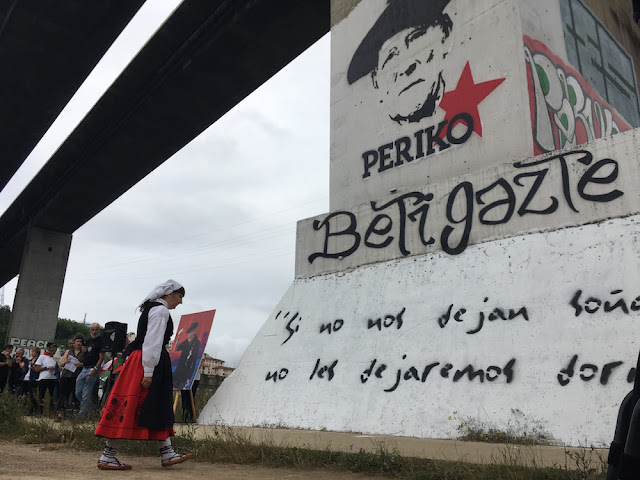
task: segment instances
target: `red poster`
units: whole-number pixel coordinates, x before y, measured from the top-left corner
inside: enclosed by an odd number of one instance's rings
[[[215,313],[215,310],[201,312],[185,315],[181,317],[171,349],[169,353],[170,354],[173,376],[173,385],[174,389],[183,390],[190,390],[196,373],[199,367],[209,336]]]

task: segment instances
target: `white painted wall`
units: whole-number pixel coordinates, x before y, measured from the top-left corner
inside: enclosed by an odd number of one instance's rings
[[[506,78],[479,106],[483,136],[473,133],[467,142],[363,178],[363,153],[398,139],[437,124],[445,118],[442,108],[419,122],[400,125],[388,120],[366,76],[349,85],[345,76],[355,49],[387,6],[386,0],[365,0],[332,29],[332,64],[331,213],[298,222],[295,280],[246,351],[236,371],[222,385],[198,418],[201,424],[262,425],[454,439],[461,421],[488,428],[545,433],[554,443],[607,446],[613,437],[619,403],[631,388],[640,342],[636,341],[640,314],[640,140],[637,129],[533,158],[533,138],[523,33],[564,60],[557,23],[542,24],[546,16],[559,14],[557,0],[532,3],[515,0],[451,1],[449,12],[454,22],[452,46],[443,68],[448,92],[454,90],[468,60],[475,83]],[[534,105],[551,116],[545,91]],[[455,373],[468,367],[481,372],[474,379]],[[456,249],[466,228],[469,236],[460,249]]]
[[[568,63],[562,25],[562,17],[558,0],[538,0],[534,1],[526,0],[519,0],[519,8],[521,15],[522,33],[543,43],[552,51],[566,63]]]
[[[592,297],[613,303],[623,297],[628,308],[640,308],[640,216],[633,216],[590,225],[520,236],[473,246],[457,257],[438,253],[361,267],[353,271],[295,280],[241,359],[238,369],[224,382],[200,416],[199,422],[238,425],[278,425],[289,427],[441,438],[455,437],[460,419],[503,429],[514,427],[516,419],[530,431],[535,427],[552,436],[555,441],[573,445],[607,445],[612,440],[619,403],[631,387],[626,378],[638,355],[638,311],[583,312],[578,315],[570,303],[577,291],[582,289],[579,304]],[[472,364],[475,368],[502,367],[515,358],[511,384],[501,375],[493,382],[463,379],[457,382],[441,377],[440,368],[450,362],[454,371]],[[529,319],[487,321],[478,333],[466,333],[477,328],[479,312],[490,312],[496,307],[516,309],[526,307]],[[420,374],[432,362],[440,362],[424,382],[404,379],[392,393],[384,391],[393,387],[399,368],[403,374],[414,365]],[[402,325],[368,329],[368,321],[402,312]],[[336,362],[333,379],[310,377],[318,360],[321,366]],[[452,317],[459,308],[466,308],[462,323],[452,319],[441,329],[437,320],[452,305]],[[360,377],[374,359],[388,366],[377,379],[373,373],[364,384]],[[566,386],[559,385],[558,374],[578,354],[574,375]],[[580,368],[584,363],[598,366],[598,373],[590,381],[580,379]],[[605,363],[624,362],[614,369],[606,385],[600,384],[600,374]],[[321,325],[342,319],[345,323],[338,331],[318,333]],[[286,368],[288,372],[283,380],[265,380],[268,374]]]

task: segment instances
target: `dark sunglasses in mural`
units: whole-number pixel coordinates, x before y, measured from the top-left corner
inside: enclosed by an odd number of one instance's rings
[[[379,91],[380,101],[386,108],[389,118],[399,123],[416,122],[433,115],[441,100],[445,90],[445,80],[443,76],[443,62],[451,48],[453,23],[450,17],[443,11],[451,0],[388,0],[388,5],[362,41],[353,56],[347,74],[348,83],[352,84],[368,74],[371,78],[375,89]]]

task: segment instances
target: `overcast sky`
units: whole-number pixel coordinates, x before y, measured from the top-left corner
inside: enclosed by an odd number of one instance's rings
[[[154,285],[172,277],[186,287],[185,302],[172,313],[176,325],[181,315],[213,309],[217,310],[206,352],[236,367],[243,352],[294,279],[295,221],[329,211],[329,39],[327,35],[87,224],[74,233],[59,315],[78,321],[97,322],[119,321],[127,323],[129,332],[136,329],[138,313],[135,308]],[[7,187],[0,194],[1,213],[50,156],[135,53],[179,2],[170,0],[145,5],[123,33]],[[5,303],[12,306],[17,278],[5,285]],[[241,132],[252,131],[250,140]]]

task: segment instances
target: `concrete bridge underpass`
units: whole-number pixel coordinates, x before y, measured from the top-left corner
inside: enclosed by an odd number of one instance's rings
[[[330,30],[329,0],[185,0],[159,29],[46,164],[0,218],[0,286],[20,274],[7,340],[31,346],[53,338],[72,234],[140,180],[155,169]],[[4,127],[0,168],[0,184],[3,188],[101,57],[140,7],[143,0],[103,2],[12,1],[0,11],[0,57],[7,73],[0,81],[4,94],[0,116]]]

